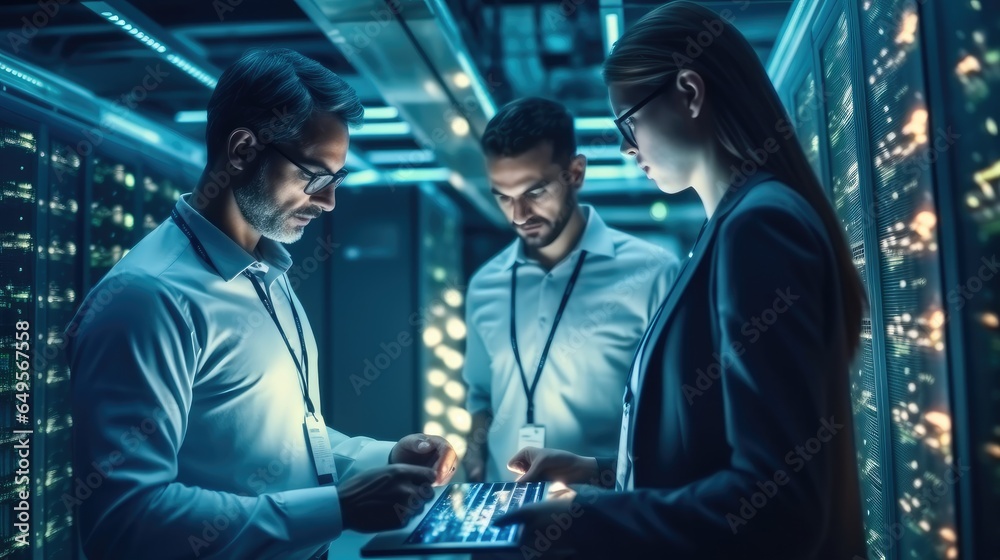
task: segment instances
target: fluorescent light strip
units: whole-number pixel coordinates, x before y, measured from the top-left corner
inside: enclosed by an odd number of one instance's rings
[[[121,15],[109,10],[102,10],[97,12],[108,21],[154,51],[162,55],[168,52],[168,48],[155,37],[143,31],[139,27],[128,21]],[[169,53],[164,57],[170,62],[207,87],[213,88],[218,84],[217,79],[182,56],[174,53]],[[90,6],[84,1],[84,5],[96,11],[99,9]]]
[[[396,119],[400,113],[396,107],[384,106],[386,107],[366,107],[364,110],[364,120],[389,120]]]
[[[574,120],[575,129],[579,131],[592,131],[613,130],[617,129],[612,118],[606,117],[579,117]]]
[[[355,137],[403,136],[410,134],[410,125],[405,122],[376,122],[372,123],[366,123],[359,129],[352,131],[351,135]]]
[[[199,110],[193,110],[189,111],[180,111],[175,114],[175,122],[180,123],[202,123],[207,122],[207,111],[205,110],[197,111]]]
[[[166,47],[153,37],[139,29],[139,28],[128,22],[121,16],[109,11],[103,11],[99,14],[104,17],[110,22],[118,26],[144,44],[155,51],[162,54],[166,51]]]
[[[382,181],[382,177],[379,172],[371,169],[367,169],[349,173],[345,179],[343,184],[350,187],[357,186],[361,186],[377,184]]]
[[[620,38],[620,31],[619,18],[617,13],[606,13],[604,21],[604,41],[605,51],[609,53],[614,45]]]
[[[395,170],[382,173],[369,169],[349,174],[343,184],[350,187],[385,184],[436,182],[447,182],[452,175],[452,171],[446,168],[419,168],[417,169],[409,169]]]
[[[396,170],[389,173],[389,177],[395,182],[441,182],[448,181],[452,172],[446,168],[419,168],[415,169],[408,169]]]
[[[39,88],[45,88],[44,83],[31,75],[15,69],[0,62],[0,70],[8,73]]]
[[[378,150],[376,151],[368,151],[366,155],[368,160],[374,165],[413,164],[424,164],[433,162],[435,158],[433,150]]]
[[[176,66],[181,69],[194,78],[208,87],[213,89],[217,84],[218,81],[182,56],[171,53],[166,55],[166,59]]]
[[[109,127],[127,131],[133,135],[142,138],[148,142],[154,144],[162,144],[162,137],[157,133],[118,115],[107,111],[102,111],[101,119],[103,125]]]
[[[597,165],[587,167],[585,176],[587,180],[610,180],[633,179],[638,178],[642,176],[641,171],[634,165]]]

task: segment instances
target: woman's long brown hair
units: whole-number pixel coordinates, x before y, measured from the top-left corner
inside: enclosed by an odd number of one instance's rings
[[[801,195],[818,213],[832,243],[837,262],[845,316],[847,350],[852,356],[860,343],[861,320],[868,302],[839,220],[795,135],[786,112],[761,62],[751,46],[731,22],[740,16],[729,10],[716,13],[700,5],[685,1],[674,1],[654,9],[626,31],[615,45],[604,65],[605,83],[627,86],[659,85],[676,71],[687,68],[699,73],[706,85],[706,97],[713,110],[715,134],[720,146],[741,161],[747,161],[756,149],[758,154],[768,145],[778,147],[760,166]]]

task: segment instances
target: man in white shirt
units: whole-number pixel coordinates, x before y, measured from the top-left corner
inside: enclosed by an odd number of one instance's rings
[[[89,294],[68,330],[73,399],[75,493],[62,498],[75,511],[84,550],[90,558],[146,558],[306,559],[320,557],[344,529],[372,532],[400,527],[421,510],[432,493],[429,485],[449,481],[457,457],[444,439],[415,433],[395,443],[346,436],[324,426],[321,413],[317,364],[318,347],[306,315],[285,274],[292,262],[282,244],[298,240],[309,221],[334,208],[334,191],[344,177],[350,125],[358,125],[364,112],[355,92],[333,72],[291,50],[250,51],[223,74],[208,106],[208,166],[193,193],[179,200],[171,217],[134,247]]]
[[[479,269],[470,282],[466,303],[468,334],[463,376],[469,387],[466,407],[474,418],[464,465],[469,480],[510,481],[518,475],[507,468],[507,461],[521,448],[528,445],[614,454],[617,446],[627,370],[637,345],[679,268],[678,259],[667,250],[608,227],[592,207],[578,204],[577,193],[584,181],[587,158],[577,153],[573,117],[562,104],[539,98],[524,98],[508,104],[489,122],[482,139],[493,195],[519,238]]]

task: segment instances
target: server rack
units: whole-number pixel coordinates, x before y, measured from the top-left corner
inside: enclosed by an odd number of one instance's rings
[[[952,343],[947,361],[953,376],[955,408],[964,412],[955,416],[956,464],[967,469],[955,484],[960,490],[960,549],[966,558],[1000,558],[1000,421],[1000,279],[995,261],[1000,254],[1000,140],[997,123],[1000,119],[996,92],[1000,85],[1000,7],[996,2],[972,0],[952,3],[939,1],[921,5],[921,31],[927,42],[924,65],[927,70],[931,130],[935,133],[934,149],[926,160],[932,171],[941,214],[941,243],[949,249],[944,255],[943,274],[945,285],[945,330]]]
[[[200,167],[157,150],[155,146],[135,144],[104,127],[100,143],[82,142],[80,132],[102,124],[94,121],[71,119],[5,88],[0,99],[0,197],[3,227],[0,231],[0,385],[0,410],[4,444],[0,453],[1,539],[0,558],[72,559],[79,556],[73,525],[74,502],[77,482],[71,467],[70,373],[64,355],[66,327],[86,292],[142,237],[134,216],[163,215],[163,205],[155,199],[176,196],[175,188],[160,192],[161,183],[193,186]],[[18,361],[14,353],[17,322],[30,324],[30,386],[17,388]],[[31,463],[29,480],[16,477],[13,429],[30,428]],[[29,493],[31,541],[18,541],[13,517],[21,490]],[[28,394],[28,425],[19,424],[17,393]],[[159,176],[154,170],[164,158],[173,171]]]
[[[997,331],[997,290],[984,282],[976,297],[967,299],[956,289],[982,269],[981,256],[997,249],[998,218],[995,188],[1000,172],[1000,147],[986,91],[1000,80],[1000,58],[995,35],[1000,19],[987,2],[833,0],[814,4],[797,1],[779,42],[787,43],[768,65],[801,137],[810,135],[809,75],[818,78],[820,177],[825,182],[844,227],[871,302],[871,317],[866,317],[860,357],[851,374],[867,541],[870,558],[986,558],[1000,555],[995,532],[986,528],[997,523],[1000,491],[1000,430],[998,423],[1000,340]],[[955,130],[973,131],[974,141],[947,132],[952,124]]]
[[[0,493],[4,506],[0,513],[3,554],[8,556],[20,553],[23,558],[33,544],[30,528],[37,524],[39,513],[36,496],[38,486],[34,483],[35,470],[29,467],[37,458],[37,439],[29,434],[16,434],[15,430],[32,432],[34,427],[34,400],[30,398],[36,379],[31,374],[31,357],[42,343],[34,297],[38,287],[36,273],[37,221],[36,203],[39,178],[39,126],[18,116],[0,113],[0,158],[4,163],[4,176],[0,181],[0,219],[4,225],[0,236],[0,358],[0,412],[4,428],[1,437],[3,445],[0,449]],[[25,445],[19,441],[26,441],[28,445],[23,464],[15,445]],[[15,526],[19,523],[24,523],[28,531]]]

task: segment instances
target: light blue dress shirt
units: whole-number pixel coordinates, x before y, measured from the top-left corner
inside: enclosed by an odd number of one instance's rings
[[[302,322],[309,360],[309,394],[319,409],[318,349],[308,319],[285,275],[292,262],[288,252],[276,242],[262,237],[258,245],[260,262],[189,206],[186,195],[175,205],[218,269],[208,266],[173,220],[167,220],[135,246],[90,292],[67,331],[72,379],[75,493],[66,504],[78,506],[78,523],[85,550],[91,558],[144,558],[307,559],[324,550],[343,530],[337,487],[319,485],[303,427],[305,405],[297,369],[275,325],[243,271],[247,268],[263,280],[284,330],[299,360],[300,345],[290,306],[295,305]],[[348,437],[328,428],[340,481],[362,469],[386,464],[393,443]]]
[[[517,478],[505,466],[517,449],[519,429],[526,424],[527,399],[510,341],[511,268],[518,261],[516,311],[518,347],[527,380],[530,386],[559,303],[582,250],[588,251],[581,272],[558,327],[534,396],[535,423],[545,427],[546,446],[589,456],[615,456],[622,417],[622,397],[632,357],[649,321],[661,303],[680,266],[677,257],[665,249],[608,227],[592,207],[582,204],[587,223],[577,247],[550,271],[525,256],[523,244],[519,239],[484,265],[470,280],[466,303],[467,345],[463,376],[469,387],[466,405],[470,413],[491,410],[494,418],[487,439],[489,451],[486,476],[489,481],[508,481]]]

